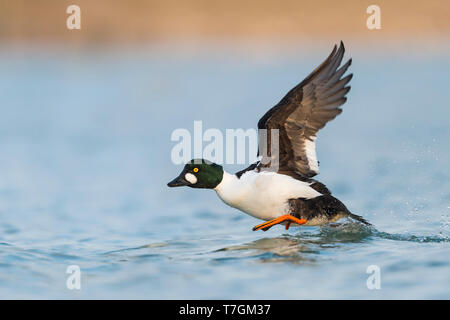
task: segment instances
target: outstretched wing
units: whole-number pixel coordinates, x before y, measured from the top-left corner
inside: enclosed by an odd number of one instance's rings
[[[263,116],[258,123],[258,130],[267,129],[266,141],[259,141],[260,150],[267,150],[260,163],[260,167],[270,167],[274,160],[278,163],[279,171],[295,171],[307,177],[312,177],[319,173],[319,168],[315,148],[316,133],[329,121],[333,119],[343,111],[339,107],[346,102],[346,96],[351,86],[346,86],[352,77],[352,73],[342,78],[351,63],[351,58],[339,69],[345,50],[342,40],[338,50],[335,46],[328,58],[298,85],[288,92],[286,96]],[[278,129],[279,139],[278,154],[271,155],[271,129]],[[261,148],[261,142],[266,142],[266,148]]]

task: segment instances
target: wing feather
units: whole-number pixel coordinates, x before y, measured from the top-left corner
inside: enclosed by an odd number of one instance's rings
[[[317,132],[343,111],[339,107],[347,101],[346,95],[351,88],[347,85],[352,78],[352,74],[343,77],[351,64],[351,59],[340,67],[345,51],[342,41],[338,49],[335,45],[329,57],[297,86],[290,90],[282,100],[262,117],[258,123],[258,129],[267,129],[266,142],[268,155],[263,155],[263,159],[259,165],[259,169],[266,167],[271,168],[273,162],[276,157],[279,172],[297,172],[307,177],[311,177],[319,173],[318,163],[315,148],[315,141]],[[270,129],[279,129],[279,142],[278,155],[272,155],[270,147],[271,141]]]

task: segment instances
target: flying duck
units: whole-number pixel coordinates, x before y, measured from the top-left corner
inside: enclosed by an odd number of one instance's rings
[[[326,186],[313,178],[319,173],[319,163],[316,156],[315,143],[317,132],[343,111],[339,108],[346,102],[346,95],[350,89],[349,83],[353,74],[343,76],[351,64],[351,59],[341,66],[345,50],[342,40],[338,49],[336,44],[328,58],[298,85],[288,92],[284,98],[261,118],[258,123],[258,131],[267,133],[263,135],[259,134],[259,150],[267,150],[260,160],[245,169],[234,174],[227,173],[222,166],[203,159],[194,159],[187,163],[178,177],[168,183],[168,187],[188,186],[194,188],[214,189],[223,202],[252,216],[267,221],[254,227],[253,231],[260,230],[265,231],[277,224],[284,224],[286,231],[291,226],[316,226],[334,222],[342,218],[349,217],[365,224],[370,225],[363,217],[351,213],[341,201],[334,197]],[[272,132],[277,132],[278,148],[275,153],[270,147],[273,142]]]

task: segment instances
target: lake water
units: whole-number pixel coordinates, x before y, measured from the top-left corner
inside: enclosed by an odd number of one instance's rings
[[[194,120],[203,120],[203,128],[254,128],[259,118],[287,92],[327,56],[327,50],[305,55],[304,50],[294,49],[287,54],[256,58],[220,50],[207,50],[184,54],[175,52],[86,50],[73,52],[58,50],[3,48],[0,55],[0,282],[0,298],[56,298],[60,299],[105,298],[143,299],[275,299],[350,298],[354,299],[401,298],[450,298],[450,89],[450,59],[446,55],[410,56],[354,52],[352,89],[342,114],[319,133],[318,152],[321,168],[320,180],[355,213],[362,215],[375,225],[373,229],[344,221],[336,226],[292,228],[287,232],[280,225],[265,232],[250,231],[259,221],[223,204],[213,191],[184,188],[170,189],[165,185],[182,170],[171,162],[170,153],[174,143],[169,138],[176,127],[192,130]],[[81,290],[69,290],[66,285],[69,265],[78,265],[81,271]],[[367,268],[372,265],[380,267],[381,289],[369,290]],[[230,165],[225,168],[233,172],[246,165]]]

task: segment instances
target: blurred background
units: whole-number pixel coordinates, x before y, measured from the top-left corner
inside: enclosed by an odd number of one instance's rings
[[[263,299],[344,298],[449,298],[450,252],[448,244],[450,221],[449,147],[450,3],[439,1],[252,1],[142,1],[105,1],[0,0],[0,298],[126,298]],[[344,40],[347,58],[353,57],[351,91],[343,113],[319,133],[317,150],[322,173],[318,176],[352,211],[367,218],[377,228],[369,231],[353,225],[335,230],[331,228],[272,229],[266,233],[252,233],[251,228],[260,222],[223,204],[212,191],[167,188],[165,184],[182,170],[170,160],[172,130],[179,128],[193,129],[194,120],[203,120],[203,128],[255,128],[259,118],[328,56],[333,46]],[[382,290],[368,290],[366,268],[374,263],[382,269]],[[81,8],[81,30],[68,30],[66,7],[75,4]],[[80,266],[82,290],[69,290],[66,285],[68,265]],[[381,29],[368,30],[366,9],[374,3],[381,8]],[[283,275],[267,291],[267,281],[275,274]],[[244,166],[225,166],[232,173]]]
[[[75,47],[83,47],[109,45],[113,44],[122,47],[137,45],[153,46],[160,43],[192,46],[199,44],[255,45],[260,44],[273,48],[280,45],[309,46],[312,42],[316,47],[318,43],[329,45],[329,41],[344,38],[357,40],[361,46],[366,47],[378,43],[396,45],[410,45],[428,51],[430,44],[442,44],[443,40],[448,38],[450,23],[448,19],[449,5],[441,1],[378,1],[374,3],[367,1],[345,0],[339,2],[319,0],[315,1],[283,0],[212,1],[204,0],[178,1],[133,0],[127,3],[116,0],[82,1],[22,1],[1,1],[1,42],[28,44],[42,44],[50,42],[54,44]],[[82,12],[82,27],[80,31],[70,32],[66,27],[66,8],[73,4],[78,5]],[[382,28],[374,32],[365,28],[368,15],[365,10],[372,4],[378,5],[382,11]]]

